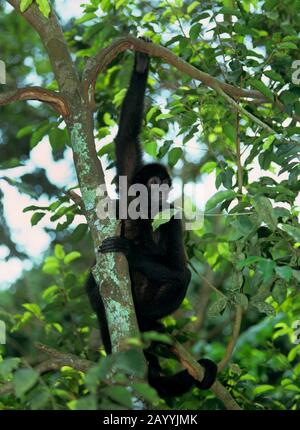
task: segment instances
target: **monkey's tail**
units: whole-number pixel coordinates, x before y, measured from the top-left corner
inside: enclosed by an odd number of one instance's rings
[[[148,381],[151,386],[156,389],[159,395],[164,398],[167,397],[174,397],[179,396],[189,391],[193,387],[195,386],[200,389],[208,389],[212,386],[216,379],[217,373],[217,365],[212,361],[208,359],[201,359],[197,362],[205,369],[204,376],[201,382],[195,379],[185,370],[171,376],[162,376],[160,372],[161,369],[157,358],[152,356],[149,365]]]

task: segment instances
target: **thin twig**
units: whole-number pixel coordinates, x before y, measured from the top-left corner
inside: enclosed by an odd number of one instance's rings
[[[234,322],[233,327],[232,335],[226,349],[225,354],[223,358],[218,364],[218,372],[220,372],[224,370],[228,364],[231,358],[235,346],[239,336],[242,318],[243,312],[242,306],[238,305],[236,307],[236,313]]]
[[[96,364],[88,360],[80,358],[73,354],[67,353],[63,353],[52,348],[48,346],[38,342],[35,342],[34,345],[39,351],[44,352],[44,353],[53,357],[56,359],[69,364],[65,364],[77,370],[81,371],[85,371],[92,366]]]
[[[240,116],[238,110],[236,113],[236,149],[237,169],[237,178],[239,193],[242,194],[243,180],[243,169],[241,161],[241,155],[240,136]]]
[[[189,262],[190,267],[194,270],[194,272],[206,282],[206,284],[218,294],[222,296],[226,301],[228,300],[226,296],[211,283],[207,278],[197,271],[197,270],[191,262]]]
[[[83,201],[81,197],[74,191],[73,190],[69,190],[64,192],[64,194],[72,200],[73,200],[74,203],[79,206],[82,211],[84,211],[85,210]]]

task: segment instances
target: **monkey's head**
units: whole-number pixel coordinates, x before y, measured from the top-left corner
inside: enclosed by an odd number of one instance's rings
[[[151,163],[144,166],[138,171],[134,177],[133,184],[140,184],[144,185],[147,189],[149,208],[153,207],[155,204],[160,212],[164,207],[167,201],[172,184],[171,178],[166,168],[162,165],[158,163]]]

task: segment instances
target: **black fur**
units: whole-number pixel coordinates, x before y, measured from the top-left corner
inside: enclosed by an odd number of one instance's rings
[[[105,239],[100,248],[99,252],[121,252],[127,257],[129,265],[133,296],[140,331],[158,330],[162,331],[163,327],[158,320],[174,312],[180,305],[185,296],[191,276],[185,257],[181,221],[173,217],[170,221],[160,226],[158,230],[153,233],[150,219],[124,220],[122,228],[122,236]],[[116,139],[116,155],[117,175],[127,176],[129,185],[139,183],[146,185],[150,178],[156,177],[170,185],[171,179],[165,167],[156,163],[144,165],[139,140],[143,115],[144,98],[148,74],[149,56],[142,53],[136,53],[134,66],[129,86],[122,106],[118,133]],[[196,381],[185,370],[172,376],[162,376],[159,362],[151,348],[144,352],[149,363],[149,383],[164,397],[180,395],[190,390],[193,385],[203,389],[209,388],[215,380],[217,368],[214,363],[206,359],[198,360],[206,370],[202,383]],[[103,341],[107,353],[112,353],[112,348],[104,308],[97,286],[91,274],[87,284],[87,290],[92,306],[98,317]]]

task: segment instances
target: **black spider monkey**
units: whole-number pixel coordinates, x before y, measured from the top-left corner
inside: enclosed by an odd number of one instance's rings
[[[105,239],[99,249],[100,253],[113,252],[122,252],[128,259],[133,296],[139,327],[142,332],[152,330],[163,331],[163,326],[158,320],[172,313],[179,307],[185,296],[191,277],[185,255],[181,220],[172,218],[153,232],[150,219],[123,220],[121,236]],[[147,81],[149,65],[149,55],[142,53],[136,52],[134,64],[129,87],[122,105],[118,133],[116,137],[116,164],[118,177],[127,176],[128,186],[135,184],[144,184],[149,191],[153,184],[159,185],[164,184],[171,185],[171,179],[165,167],[157,163],[143,164],[139,138],[143,116],[144,98]],[[149,382],[162,397],[169,397],[183,394],[195,386],[202,389],[207,389],[214,383],[218,367],[211,361],[207,359],[198,360],[205,370],[205,375],[201,382],[197,381],[184,370],[172,376],[162,376],[158,359],[153,352],[154,343],[144,352],[149,364],[148,378]],[[91,273],[87,283],[87,292],[92,306],[98,317],[103,342],[106,352],[110,354],[112,349],[104,307],[96,284]],[[164,203],[160,199],[159,208]]]

